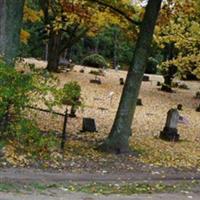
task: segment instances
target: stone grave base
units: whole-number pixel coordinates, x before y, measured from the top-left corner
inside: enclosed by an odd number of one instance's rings
[[[172,128],[164,127],[163,131],[160,132],[160,138],[167,141],[172,141],[176,142],[180,140],[179,139],[180,135],[178,133],[176,128]]]

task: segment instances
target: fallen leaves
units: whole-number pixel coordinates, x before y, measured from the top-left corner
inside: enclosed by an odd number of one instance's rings
[[[135,136],[135,137],[131,142],[133,148],[135,149],[139,149],[141,153],[140,154],[140,158],[139,156],[140,161],[147,163],[151,163],[157,166],[169,167],[180,168],[188,168],[192,169],[200,167],[200,150],[199,152],[200,145],[191,141],[183,141],[175,143],[166,142],[154,137],[150,136]]]
[[[78,81],[82,88],[82,94],[85,106],[83,110],[78,110],[77,115],[79,117],[73,119],[69,118],[67,125],[67,138],[64,155],[59,152],[59,143],[49,153],[38,148],[38,155],[34,155],[34,158],[26,153],[17,151],[18,145],[14,144],[6,147],[7,154],[5,156],[9,163],[16,165],[24,165],[28,164],[39,163],[37,166],[56,168],[60,168],[70,170],[82,170],[87,171],[91,170],[102,173],[104,171],[109,172],[122,171],[120,172],[132,171],[136,171],[140,169],[139,162],[143,162],[153,166],[159,166],[181,168],[195,168],[200,169],[200,141],[199,132],[200,128],[199,117],[199,113],[195,112],[195,107],[199,102],[193,100],[193,93],[199,88],[198,84],[194,82],[190,83],[190,87],[194,90],[183,91],[179,90],[175,93],[169,94],[158,91],[156,85],[156,81],[143,83],[141,88],[140,95],[144,105],[140,107],[137,107],[132,127],[133,134],[130,140],[130,144],[133,150],[137,151],[140,155],[138,158],[132,157],[111,155],[100,152],[95,149],[98,143],[107,137],[112,125],[119,102],[122,89],[119,83],[119,77],[126,78],[126,72],[116,72],[112,70],[106,70],[106,77],[102,77],[102,85],[98,85],[89,84],[89,80],[93,77],[89,73],[90,69],[85,68],[85,74],[79,73],[80,66],[75,67],[76,72],[65,73],[57,75],[61,86],[70,81]],[[181,115],[189,117],[190,123],[190,127],[181,126],[177,127],[180,134],[181,142],[175,143],[165,142],[157,138],[165,123],[167,111],[179,103],[183,104],[183,110]],[[63,126],[63,118],[52,116],[39,112],[35,113],[31,112],[28,118],[35,117],[40,128],[45,131],[56,130],[55,137],[59,137]],[[82,117],[90,117],[95,119],[98,131],[98,133],[80,133],[82,126]],[[115,93],[111,105],[108,96],[111,91]],[[31,162],[27,162],[26,159],[31,159]],[[157,78],[155,75],[151,78]],[[63,110],[57,110],[63,113]]]

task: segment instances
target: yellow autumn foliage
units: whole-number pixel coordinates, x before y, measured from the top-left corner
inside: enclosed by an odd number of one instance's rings
[[[20,41],[25,44],[27,44],[30,37],[30,33],[27,31],[23,29],[22,28],[20,35]]]

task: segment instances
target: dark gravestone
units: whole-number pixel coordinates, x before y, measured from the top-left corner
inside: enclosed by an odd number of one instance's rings
[[[121,78],[118,80],[120,81],[120,85],[124,85],[124,80],[125,79]]]
[[[96,127],[95,120],[92,118],[83,118],[82,132],[97,132]]]
[[[142,103],[142,99],[138,98],[137,100],[137,104],[136,105],[140,106],[144,105]]]
[[[200,99],[200,91],[196,92],[195,98],[198,99]]]
[[[91,79],[90,82],[91,83],[97,84],[101,84],[101,79],[100,78],[96,76],[95,79]]]
[[[157,84],[157,86],[161,86],[162,85],[161,82],[158,81]]]
[[[199,105],[196,109],[197,112],[200,112],[200,103]]]
[[[80,73],[84,73],[85,72],[83,68],[82,70],[81,68]]]
[[[167,141],[178,141],[179,139],[179,135],[177,129],[177,124],[178,124],[180,119],[182,118],[179,114],[177,109],[170,109],[167,114],[167,117],[164,129],[163,130],[160,134],[160,138]]]
[[[150,80],[149,76],[145,75],[143,77],[143,81],[150,81]]]

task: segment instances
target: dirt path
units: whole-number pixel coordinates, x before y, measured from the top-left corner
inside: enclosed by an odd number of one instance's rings
[[[0,182],[7,182],[28,183],[35,182],[46,183],[50,183],[69,182],[69,181],[78,183],[85,182],[101,182],[108,183],[112,182],[119,183],[123,181],[128,182],[160,182],[158,181],[166,182],[185,181],[200,180],[200,172],[193,172],[175,171],[168,169],[165,171],[159,169],[151,172],[146,172],[126,173],[122,173],[108,174],[103,171],[101,174],[81,173],[68,173],[63,171],[61,172],[54,172],[44,171],[37,169],[28,169],[8,168],[6,169],[1,169],[0,174]]]

